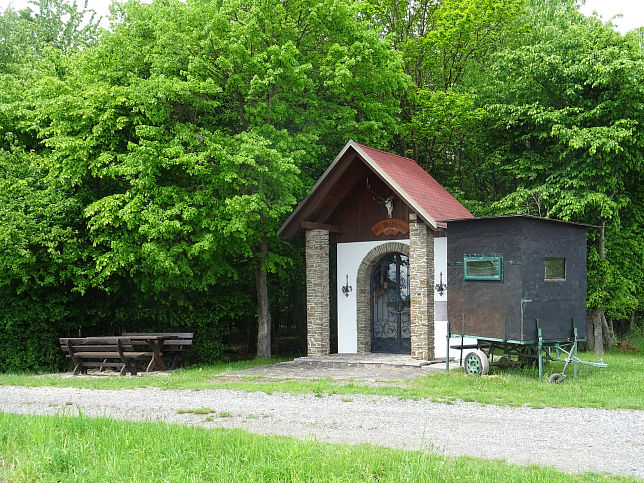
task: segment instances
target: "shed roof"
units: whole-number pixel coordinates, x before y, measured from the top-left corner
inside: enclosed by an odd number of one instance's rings
[[[436,230],[439,224],[438,220],[473,218],[471,213],[431,176],[418,165],[414,160],[356,143],[350,140],[315,184],[310,193],[297,207],[278,231],[278,236],[293,237],[298,230],[302,222],[311,221],[306,219],[307,214],[312,212],[312,205],[321,201],[322,194],[330,190],[330,185],[340,183],[356,156],[414,211],[427,224]]]
[[[449,223],[470,222],[485,222],[485,220],[495,220],[507,218],[519,218],[539,221],[542,222],[548,222],[587,228],[599,228],[599,226],[581,223],[577,222],[573,222],[551,218],[547,218],[528,214],[507,214],[505,215],[489,216],[472,218],[470,217],[454,219],[443,219],[439,221],[449,224]]]

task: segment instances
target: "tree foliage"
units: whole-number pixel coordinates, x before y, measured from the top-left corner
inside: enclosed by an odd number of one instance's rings
[[[642,89],[639,81],[643,73],[641,31],[622,35],[598,20],[580,15],[573,0],[537,0],[512,2],[476,1],[468,2],[448,1],[403,3],[376,2],[368,12],[374,23],[404,55],[406,70],[415,82],[416,90],[406,100],[397,150],[414,158],[453,193],[460,197],[476,215],[523,212],[606,227],[601,241],[600,230],[590,230],[588,312],[606,311],[609,321],[632,318],[642,303],[641,259],[644,252],[641,242],[642,170]]]
[[[143,325],[164,319],[162,306],[174,306],[171,325],[187,322],[180,310],[198,311],[199,297],[225,299],[225,287],[243,279],[236,297],[248,307],[247,276],[254,274],[261,325],[270,327],[267,274],[292,263],[293,250],[274,237],[282,220],[328,163],[327,157],[351,138],[384,147],[396,129],[398,102],[392,94],[408,85],[399,56],[358,21],[354,5],[338,0],[287,2],[223,1],[157,1],[148,5],[132,1],[116,6],[111,33],[105,31],[98,42],[72,54],[65,44],[53,45],[59,53],[52,68],[40,70],[30,92],[34,103],[26,106],[45,186],[76,202],[73,220],[82,232],[82,249],[68,248],[77,258],[66,265],[78,276],[69,278],[69,291],[84,294],[96,289],[110,298],[125,297],[111,313],[118,320],[138,315],[144,307],[157,304],[157,313],[129,323]],[[213,325],[210,332],[225,324],[222,315],[210,313],[198,325]],[[270,332],[265,330],[260,342],[269,348],[259,355],[270,355]],[[229,323],[245,313],[226,305]],[[50,220],[66,229],[72,220]],[[57,274],[60,267],[45,265]]]
[[[270,355],[271,312],[284,311],[302,279],[301,250],[275,237],[276,229],[349,138],[411,156],[478,214],[523,212],[604,226],[590,231],[588,309],[598,321],[634,320],[643,307],[642,182],[643,60],[641,32],[620,35],[596,19],[581,17],[572,0],[430,0],[416,2],[321,0],[218,0],[156,0],[146,5],[135,0],[114,4],[111,31],[100,31],[87,8],[64,0],[41,0],[28,10],[0,12],[0,295],[4,330],[3,369],[53,367],[62,363],[55,341],[57,334],[193,328],[197,361],[222,357],[230,326],[257,333],[259,355]]]
[[[596,19],[583,17],[570,2],[534,2],[524,18],[529,28],[496,54],[478,84],[478,97],[487,114],[488,129],[484,137],[495,167],[492,173],[509,190],[490,194],[497,201],[487,210],[494,213],[523,212],[606,227],[599,230],[590,229],[588,307],[593,316],[589,321],[592,328],[606,314],[609,320],[624,319],[637,310],[641,301],[641,271],[630,269],[629,264],[641,259],[644,247],[636,233],[641,233],[642,179],[642,125],[644,117],[641,100],[644,96],[640,80],[644,69],[644,56],[637,36],[633,34],[621,35]],[[595,332],[599,347],[611,339],[607,325],[603,331]]]

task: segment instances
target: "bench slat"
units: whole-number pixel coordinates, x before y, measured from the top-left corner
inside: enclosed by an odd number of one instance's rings
[[[121,368],[125,365],[124,364],[123,362],[109,362],[89,361],[84,361],[83,364],[84,367],[97,367],[101,368],[106,367],[112,367]]]
[[[80,351],[81,352],[111,352],[118,351],[118,347],[114,344],[110,345],[81,345],[71,344],[72,350],[74,352]],[[133,346],[121,346],[124,351],[133,351]],[[64,346],[63,351],[68,352],[69,348],[66,346]]]
[[[168,340],[164,341],[163,346],[191,346],[192,344],[192,340]]]
[[[129,339],[125,339],[122,337],[116,337],[118,336],[111,337],[98,337],[76,338],[60,338],[59,340],[61,344],[67,344],[68,342],[74,345],[100,345],[104,344],[115,345],[120,341],[121,344],[130,344]]]
[[[110,358],[121,358],[119,352],[74,352],[74,355],[79,358],[101,359]],[[151,352],[124,352],[124,356],[129,359],[132,358],[145,358],[150,357],[154,354]]]

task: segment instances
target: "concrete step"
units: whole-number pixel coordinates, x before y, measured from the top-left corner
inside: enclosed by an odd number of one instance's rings
[[[382,368],[419,368],[440,363],[445,363],[445,358],[437,358],[431,361],[419,360],[415,360],[408,356],[401,355],[381,354],[332,354],[327,356],[307,357],[301,357],[294,359],[294,363],[316,367],[327,367],[342,368],[359,367]]]

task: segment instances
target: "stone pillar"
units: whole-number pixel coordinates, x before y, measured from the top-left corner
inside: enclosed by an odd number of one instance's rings
[[[306,230],[306,278],[307,300],[307,353],[308,357],[326,355],[330,353],[330,308],[329,259],[329,231],[320,229]]]
[[[434,341],[434,238],[432,232],[422,220],[418,221],[413,213],[410,217],[410,305],[411,331],[411,358],[419,360],[432,360],[435,354]]]

